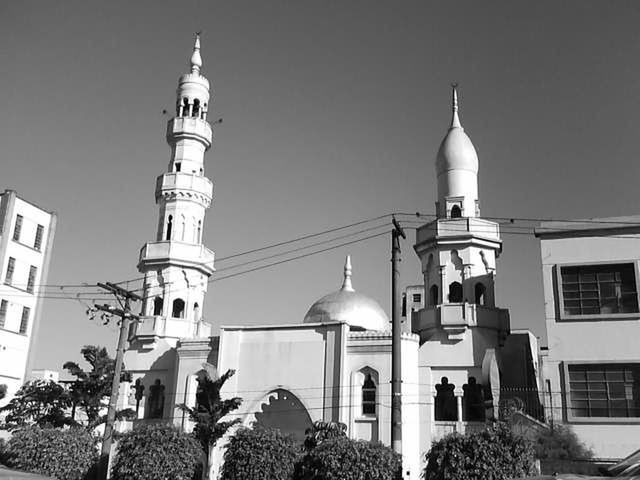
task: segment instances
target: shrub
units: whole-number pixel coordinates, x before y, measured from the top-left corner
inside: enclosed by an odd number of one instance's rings
[[[202,459],[202,453],[200,445],[193,435],[182,432],[177,428],[171,425],[163,423],[151,423],[138,426],[132,430],[122,434],[118,441],[116,458],[112,468],[112,480],[163,480],[168,478],[178,480],[191,480]]]
[[[85,479],[96,463],[97,457],[96,438],[89,432],[81,428],[62,429],[56,428],[41,428],[37,426],[30,426],[15,431],[8,443],[4,454],[8,466],[17,469],[51,476],[63,480],[78,480]]]
[[[265,429],[257,427],[253,429],[242,428],[229,440],[224,456],[224,461],[221,474],[221,480],[289,480],[293,472],[299,449],[291,438],[282,434],[279,430]]]
[[[535,449],[536,457],[540,459],[562,459],[581,460],[593,458],[593,452],[581,442],[573,431],[569,426],[557,425],[552,429],[541,431],[536,438]]]
[[[325,440],[307,454],[303,458],[296,467],[294,479],[299,480],[360,480],[364,478],[368,480],[393,480],[401,468],[401,458],[391,449],[378,442],[369,442],[361,440],[354,440],[344,437],[339,437]]]
[[[507,424],[500,422],[487,427],[485,430],[464,435],[453,433],[434,443],[425,458],[426,462],[424,473],[425,480],[498,480],[521,477],[534,474],[534,453],[533,446],[525,438],[513,433]]]

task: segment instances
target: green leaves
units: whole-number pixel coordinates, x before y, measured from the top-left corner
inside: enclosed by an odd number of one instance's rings
[[[141,424],[133,430],[123,434],[118,441],[116,458],[112,470],[112,480],[163,480],[167,479],[184,480],[192,480],[202,458],[202,454],[200,446],[195,438],[191,435],[183,432],[169,424],[161,423]]]
[[[30,426],[15,431],[8,443],[4,455],[9,467],[34,473],[49,475],[61,480],[83,480],[89,475],[97,460],[96,438],[92,434],[81,428],[62,429],[52,428],[43,429],[37,426]]]
[[[501,480],[511,478],[523,477],[534,473],[534,453],[532,445],[524,438],[514,433],[506,423],[500,422],[488,426],[485,430],[464,435],[453,433],[434,443],[425,458],[426,462],[424,473],[425,480]]]

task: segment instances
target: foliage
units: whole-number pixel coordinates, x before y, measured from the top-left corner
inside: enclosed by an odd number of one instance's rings
[[[182,404],[177,407],[187,413],[190,419],[195,424],[194,433],[201,444],[203,450],[207,455],[209,450],[226,432],[232,426],[238,423],[241,419],[222,421],[222,418],[239,407],[242,402],[241,398],[236,397],[229,399],[221,400],[220,391],[225,382],[234,374],[236,370],[229,370],[214,381],[208,370],[202,370],[198,376],[198,390],[196,396],[196,406],[192,408]]]
[[[221,480],[261,480],[265,479],[282,480],[290,479],[294,469],[298,449],[292,438],[284,435],[278,430],[258,428],[253,429],[243,428],[237,431],[235,435],[231,438],[225,452],[221,476]]]
[[[91,366],[91,370],[85,371],[75,362],[66,362],[62,367],[76,378],[70,386],[71,397],[76,406],[86,414],[87,422],[87,429],[92,430],[97,426],[106,421],[106,415],[101,415],[101,412],[105,411],[108,405],[115,368],[115,360],[111,358],[104,347],[86,345],[81,349],[81,353],[87,363]],[[134,410],[129,409],[118,412],[118,418],[129,418],[135,416]],[[131,377],[127,371],[122,371],[120,382],[130,381]]]
[[[6,413],[4,423],[0,425],[0,429],[7,430],[13,430],[34,424],[40,426],[59,427],[76,424],[67,414],[72,405],[71,397],[68,391],[62,386],[52,381],[34,380],[23,385],[9,403],[0,409],[0,413]]]
[[[8,388],[6,384],[0,384],[0,400],[4,398],[5,398]]]
[[[363,479],[372,480],[393,480],[401,469],[401,457],[390,448],[378,442],[369,442],[361,440],[353,440],[346,437],[339,437],[325,440],[307,454],[303,458],[295,467],[294,480],[359,480]]]
[[[81,480],[87,478],[97,460],[96,438],[89,432],[81,428],[60,429],[56,428],[41,428],[37,426],[30,426],[15,431],[7,444],[6,457],[8,466],[17,469],[40,474],[49,475],[62,480]]]
[[[534,453],[533,446],[525,438],[514,433],[505,422],[498,422],[489,426],[482,431],[461,435],[457,433],[451,434],[434,443],[425,458],[426,462],[424,473],[425,480],[498,480],[521,477],[534,474]]]
[[[556,425],[552,429],[541,431],[536,438],[535,447],[536,457],[540,459],[562,459],[581,460],[593,458],[594,453],[580,441],[570,426]]]
[[[305,431],[305,438],[303,446],[304,451],[308,452],[315,448],[319,444],[326,440],[335,438],[346,437],[347,426],[343,423],[339,422],[333,422],[315,421],[312,426]]]
[[[118,441],[117,453],[112,470],[112,480],[162,480],[166,479],[191,480],[201,460],[202,454],[199,443],[192,435],[182,432],[177,428],[171,425],[162,423],[141,424],[133,430],[123,434]]]
[[[5,439],[1,438],[0,439],[0,465],[6,465],[7,461],[6,457],[7,443]]]

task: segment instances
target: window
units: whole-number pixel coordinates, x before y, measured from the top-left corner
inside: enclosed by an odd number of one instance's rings
[[[4,328],[6,320],[6,316],[8,305],[8,301],[3,299],[0,303],[0,328]]]
[[[184,318],[184,316],[185,302],[181,299],[178,298],[173,301],[172,308],[172,317],[177,318]]]
[[[452,218],[460,218],[462,215],[461,209],[458,205],[454,205],[451,209],[450,216]]]
[[[35,281],[37,273],[37,267],[33,266],[30,266],[28,281],[26,290],[30,293],[33,293],[34,289]]]
[[[181,162],[177,162],[174,164],[175,168],[175,172],[180,172],[181,170]]]
[[[638,304],[634,266],[630,263],[624,264],[588,265],[584,266],[561,266],[561,280],[564,315],[589,315],[627,313],[638,313]]]
[[[166,240],[171,240],[172,230],[172,222],[173,218],[172,215],[169,215],[168,217],[166,233]]]
[[[420,294],[413,294],[413,303],[420,303],[422,299],[422,295]]]
[[[39,251],[41,250],[42,240],[43,239],[44,227],[43,225],[37,225],[37,227],[34,244],[34,248]]]
[[[457,415],[457,402],[454,391],[455,389],[455,384],[450,384],[447,377],[441,377],[441,384],[436,384],[436,396],[434,401],[435,415],[435,420],[440,421],[453,421],[458,420]]]
[[[371,376],[371,374],[367,374],[364,382],[362,388],[362,415],[376,415],[376,386]]]
[[[430,304],[433,305],[437,305],[439,302],[439,297],[438,286],[434,284],[434,285],[431,286],[430,291]]]
[[[5,278],[5,283],[10,285],[12,282],[14,272],[15,268],[15,258],[11,257],[9,257],[7,267]]]
[[[19,333],[22,334],[26,334],[28,329],[30,311],[30,307],[23,307],[21,321],[19,329]]]
[[[570,401],[569,405],[571,416],[576,417],[640,417],[640,364],[585,364],[581,365],[568,365]]]
[[[462,285],[458,282],[452,282],[449,286],[449,303],[459,303],[463,301],[463,290]]]
[[[157,316],[162,315],[163,311],[163,298],[158,296],[154,298],[154,306],[153,315]]]
[[[23,221],[23,216],[18,214],[16,217],[14,229],[13,240],[15,241],[19,241],[20,239],[21,230]]]
[[[475,285],[475,303],[478,305],[484,305],[486,304],[485,299],[486,287],[480,282]]]

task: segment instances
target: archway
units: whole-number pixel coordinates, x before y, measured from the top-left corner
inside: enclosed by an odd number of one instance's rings
[[[305,431],[312,426],[312,421],[306,409],[300,400],[293,394],[289,391],[284,389],[276,389],[269,393],[259,407],[259,412],[255,413],[256,424],[261,427],[278,429],[284,434],[290,434],[297,442],[302,442],[305,437]]]

